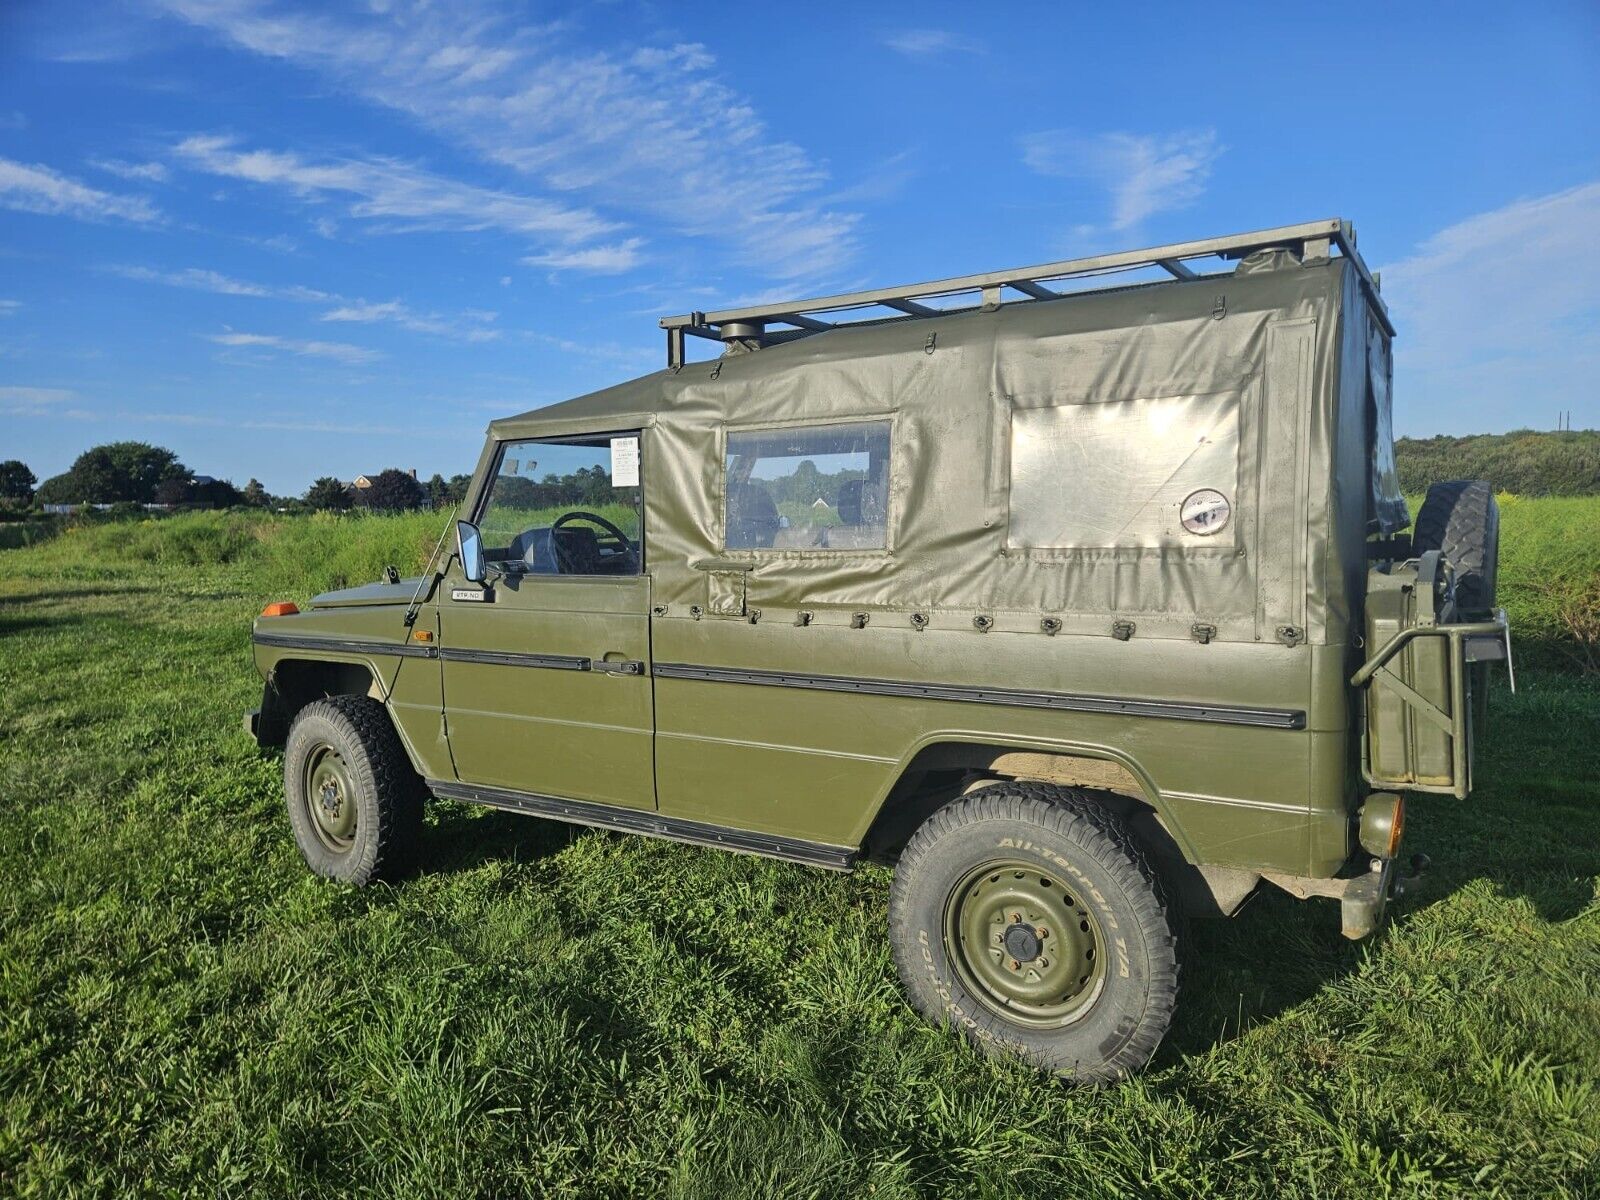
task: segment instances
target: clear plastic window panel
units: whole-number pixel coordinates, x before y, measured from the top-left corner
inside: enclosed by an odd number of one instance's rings
[[[1010,520],[1007,546],[1019,548],[1097,548],[1232,545],[1237,527],[1238,396],[1235,392],[1018,409],[1012,413]],[[1222,496],[1201,496],[1211,528],[1201,534],[1184,527],[1183,508],[1187,499],[1212,491]]]
[[[835,551],[884,549],[887,545],[890,424],[887,420],[778,429],[729,431],[725,467],[725,548],[731,550]]]

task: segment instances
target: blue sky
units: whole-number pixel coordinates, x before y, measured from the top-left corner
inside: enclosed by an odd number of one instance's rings
[[[1600,425],[1600,7],[1591,3],[1504,5],[748,5],[727,9],[621,2],[572,7],[470,1],[292,5],[264,0],[174,0],[105,5],[5,0],[0,26],[0,458],[22,457],[43,479],[94,442],[131,437],[171,446],[192,469],[298,494],[315,476],[414,466],[423,474],[470,470],[489,419],[583,393],[661,365],[661,314],[935,277],[1334,216],[1353,219],[1397,321],[1397,430],[1415,435],[1552,427],[1563,408],[1579,427]]]

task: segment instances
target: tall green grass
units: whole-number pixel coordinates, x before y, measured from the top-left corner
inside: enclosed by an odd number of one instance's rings
[[[1516,645],[1544,665],[1600,671],[1600,496],[1531,498],[1502,495],[1498,601],[1507,609]]]

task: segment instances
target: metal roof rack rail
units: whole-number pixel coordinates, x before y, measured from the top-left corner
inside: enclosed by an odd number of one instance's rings
[[[1044,284],[1151,267],[1161,268],[1176,281],[1194,280],[1223,273],[1195,271],[1188,262],[1205,258],[1238,259],[1260,249],[1287,247],[1308,264],[1328,260],[1334,249],[1353,263],[1375,314],[1391,336],[1395,333],[1378,291],[1378,283],[1357,252],[1355,230],[1347,220],[1331,219],[1265,230],[991,272],[808,299],[665,317],[658,324],[666,331],[668,367],[675,370],[683,366],[688,335],[715,341],[771,344],[845,326],[911,320],[969,310],[993,311],[1003,304],[1058,299],[1083,292],[1057,292]],[[976,305],[937,307],[923,301],[971,295]],[[881,310],[841,320],[824,320],[822,315],[861,310]]]

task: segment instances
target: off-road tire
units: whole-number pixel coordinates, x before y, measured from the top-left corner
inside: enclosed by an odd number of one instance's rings
[[[360,886],[379,880],[395,881],[412,865],[421,833],[424,786],[412,767],[384,705],[366,696],[340,695],[317,701],[300,710],[292,723],[285,748],[284,767],[286,805],[295,840],[307,864],[315,874]],[[345,848],[336,850],[320,833],[310,806],[318,799],[307,794],[307,763],[314,757],[331,751],[338,756],[349,783],[349,802],[354,805],[354,826]]]
[[[1012,1054],[1079,1084],[1102,1085],[1120,1080],[1147,1064],[1168,1029],[1177,1003],[1180,969],[1178,917],[1154,868],[1121,821],[1079,791],[1050,785],[1012,781],[977,790],[937,811],[913,835],[898,861],[890,899],[891,942],[898,971],[913,1006],[933,1023],[954,1026],[982,1051],[996,1056]],[[956,891],[997,862],[1019,859],[1038,863],[1041,872],[1057,878],[1094,917],[1105,952],[1103,974],[1082,1011],[1051,1028],[1021,1023],[999,1013],[993,996],[985,997],[971,970],[952,962],[949,913]]]
[[[1437,549],[1454,570],[1457,609],[1465,617],[1489,613],[1494,607],[1497,577],[1499,514],[1492,486],[1488,482],[1459,480],[1434,483],[1429,488],[1415,523],[1412,540],[1413,552],[1419,555]]]

